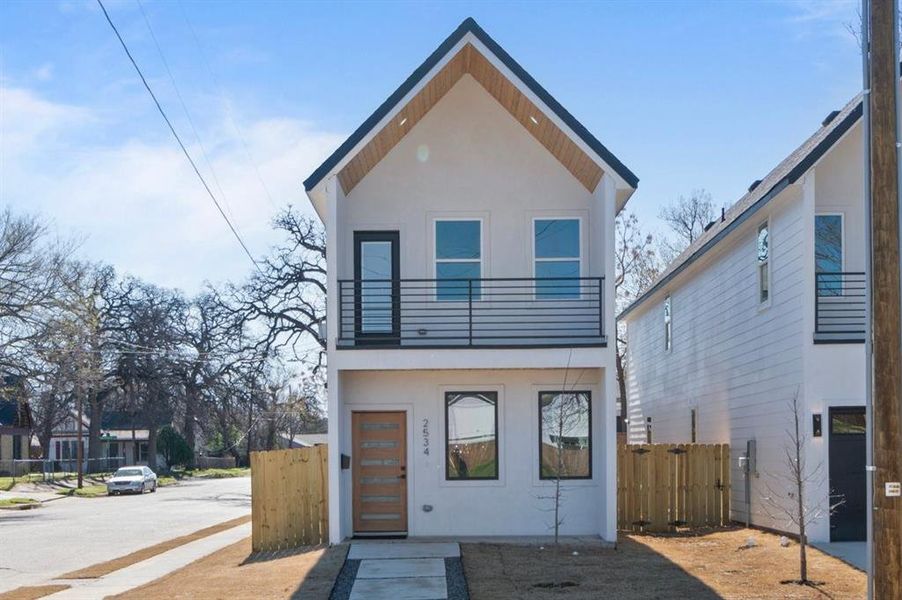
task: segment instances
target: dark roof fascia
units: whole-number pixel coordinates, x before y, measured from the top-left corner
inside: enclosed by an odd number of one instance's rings
[[[655,294],[732,232],[743,224],[787,187],[795,182],[803,175],[855,124],[862,115],[862,105],[859,103],[820,143],[780,180],[772,186],[768,192],[725,227],[670,273],[655,284],[617,316],[617,320],[624,318]]]
[[[467,18],[439,46],[351,135],[348,139],[313,172],[303,183],[305,190],[309,192],[388,114],[467,33],[471,33],[493,53],[544,103],[581,139],[608,165],[633,188],[638,187],[638,177],[633,173],[575,118],[493,39],[471,18]]]

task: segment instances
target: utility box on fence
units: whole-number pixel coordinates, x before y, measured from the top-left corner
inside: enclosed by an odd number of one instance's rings
[[[328,543],[328,492],[327,445],[308,448],[252,452],[250,456],[252,492],[252,547],[254,552],[278,550],[306,545],[315,545]]]

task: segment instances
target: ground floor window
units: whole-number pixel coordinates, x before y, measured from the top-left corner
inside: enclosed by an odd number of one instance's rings
[[[539,393],[540,463],[540,478],[545,479],[586,479],[592,477],[591,444],[591,393],[587,391],[547,391]]]
[[[446,480],[465,480],[498,479],[499,475],[498,462],[498,392],[447,392],[445,396],[446,450]]]
[[[148,452],[148,442],[137,442],[137,462],[147,462]]]
[[[22,436],[17,434],[18,435],[13,435],[13,460],[22,460]]]

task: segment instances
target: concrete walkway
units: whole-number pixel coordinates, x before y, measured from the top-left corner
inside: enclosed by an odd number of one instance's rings
[[[361,561],[350,594],[350,600],[444,600],[448,598],[445,558],[456,558],[460,556],[459,543],[416,543],[356,542],[351,545],[347,559]]]
[[[818,542],[811,545],[816,548],[847,563],[863,571],[867,571],[867,546],[866,542]]]
[[[70,589],[61,591],[46,597],[52,599],[71,599],[84,600],[101,599],[111,595],[120,594],[148,583],[179,569],[197,560],[250,536],[251,532],[251,524],[247,523],[194,541],[145,560],[113,572],[101,578],[76,580],[54,580],[48,583],[55,583],[71,585]]]

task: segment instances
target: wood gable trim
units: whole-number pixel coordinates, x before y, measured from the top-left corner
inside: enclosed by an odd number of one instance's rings
[[[424,83],[424,79],[456,49],[463,45],[474,44],[492,56],[490,64],[495,64],[516,79],[517,85],[507,80],[515,88],[528,94],[544,106],[553,123],[559,123],[568,133],[567,140],[576,144],[575,150],[579,150],[600,169],[606,168],[633,190],[638,186],[638,178],[576,119],[471,18],[467,18],[436,49],[304,182],[304,187],[313,200],[316,194],[315,189],[330,175],[344,170],[363,146],[382,131],[373,131],[379,126],[386,128],[386,116],[397,114],[397,107],[413,90],[428,86],[432,81]],[[563,140],[543,136],[539,141],[548,147],[563,146],[556,152],[563,155],[563,164],[582,181],[592,182],[594,177],[589,173],[580,153],[570,149]],[[368,148],[371,162],[381,153],[389,151],[383,145],[391,140],[391,135],[387,133],[381,144]],[[352,168],[345,173],[345,181],[355,184],[363,177]],[[451,87],[462,74],[449,74],[452,80]],[[363,163],[353,167],[366,170]],[[481,81],[484,87],[489,90],[487,81]],[[470,43],[465,40],[467,35],[472,36]],[[468,70],[473,66],[472,62],[465,65]]]
[[[453,87],[465,74],[469,74],[575,177],[590,193],[594,191],[605,171],[587,154],[512,82],[479,51],[468,42],[457,53],[343,168],[337,174],[345,194],[350,193],[354,188]]]

